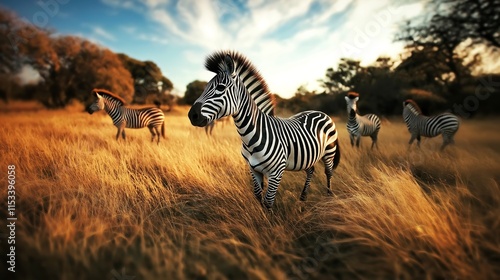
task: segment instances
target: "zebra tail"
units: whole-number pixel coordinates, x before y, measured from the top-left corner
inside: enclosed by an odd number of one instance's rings
[[[340,150],[340,146],[338,140],[336,142],[336,148],[337,146],[335,157],[334,155],[333,170],[334,170],[338,167],[340,160],[341,154]]]
[[[162,136],[165,140],[165,121],[162,122],[161,131]]]

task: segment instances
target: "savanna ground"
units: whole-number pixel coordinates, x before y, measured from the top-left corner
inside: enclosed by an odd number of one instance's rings
[[[254,199],[247,165],[240,154],[240,141],[233,125],[215,126],[213,138],[206,137],[203,129],[190,126],[185,107],[166,113],[167,139],[152,145],[148,130],[127,130],[128,141],[114,141],[116,130],[105,113],[90,115],[78,111],[28,111],[4,110],[0,113],[1,195],[2,221],[6,221],[7,164],[16,164],[16,277],[20,279],[498,279],[500,272],[500,133],[497,120],[464,120],[454,146],[439,153],[440,138],[424,141],[420,150],[415,147],[407,151],[408,132],[399,118],[383,123],[377,152],[369,150],[369,139],[363,138],[361,150],[351,149],[343,120],[336,119],[343,157],[332,179],[333,197],[326,196],[325,180],[321,163],[317,166],[307,202],[298,201],[305,177],[305,172],[286,172],[277,196],[273,215],[269,215]],[[2,226],[2,275],[6,270],[6,227]]]

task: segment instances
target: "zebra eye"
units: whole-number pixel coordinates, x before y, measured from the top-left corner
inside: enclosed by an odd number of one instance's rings
[[[224,91],[226,88],[226,86],[222,84],[219,84],[218,86],[217,84],[216,91]]]

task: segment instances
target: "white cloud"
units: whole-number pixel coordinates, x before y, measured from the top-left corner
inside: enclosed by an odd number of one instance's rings
[[[112,34],[101,27],[99,26],[90,26],[92,34],[90,36],[102,38],[111,41],[115,41],[116,39]]]
[[[155,43],[163,45],[168,45],[169,41],[166,39],[156,35],[148,34],[140,34],[136,36],[138,39]]]
[[[313,89],[318,89],[317,80],[324,76],[326,68],[336,66],[340,57],[349,57],[361,60],[363,64],[369,64],[381,55],[396,56],[401,49],[401,44],[393,44],[394,34],[397,30],[397,23],[422,11],[422,2],[395,6],[396,0],[369,1],[349,0],[278,0],[274,1],[250,0],[243,2],[196,0],[181,0],[171,4],[166,0],[149,0],[145,2],[125,0],[102,0],[109,5],[143,11],[145,16],[162,27],[164,34],[157,34],[158,43],[179,42],[199,51],[178,51],[186,58],[185,68],[197,64],[202,66],[206,55],[215,50],[222,49],[234,49],[243,53],[251,59],[267,81],[271,90],[285,97],[291,97],[299,85],[306,84]],[[206,77],[211,77],[211,73],[201,76],[198,70],[187,71],[179,69],[178,79],[185,83],[179,83],[182,91],[186,82]]]

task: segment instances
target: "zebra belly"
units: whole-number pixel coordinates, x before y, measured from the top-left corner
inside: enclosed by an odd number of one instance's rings
[[[277,152],[277,154],[269,154],[269,152],[262,151],[250,153],[244,146],[242,149],[242,154],[251,168],[256,171],[266,175],[268,175],[277,170],[277,167],[279,167],[281,162],[285,160],[281,153]]]
[[[306,169],[312,167],[317,161],[322,158],[324,149],[321,148],[316,141],[309,140],[308,143],[309,144],[303,143],[292,142],[290,145],[288,154],[286,162],[285,170],[297,171]]]

